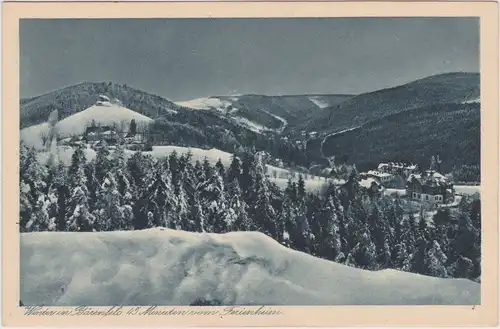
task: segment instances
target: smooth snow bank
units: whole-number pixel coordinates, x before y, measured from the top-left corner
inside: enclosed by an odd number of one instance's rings
[[[24,305],[104,306],[109,305],[188,305],[198,299],[219,300],[222,304],[247,305],[297,305],[426,304],[480,304],[480,284],[464,279],[441,279],[390,270],[374,272],[352,268],[288,249],[263,234],[254,232],[236,232],[225,234],[207,234],[161,229],[150,229],[139,231],[84,233],[55,232],[23,233],[20,238],[20,298]]]

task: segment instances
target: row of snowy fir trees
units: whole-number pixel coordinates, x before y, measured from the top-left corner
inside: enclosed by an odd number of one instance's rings
[[[431,226],[426,222],[423,213],[418,220],[411,214],[405,214],[401,205],[401,200],[388,198],[364,199],[354,173],[345,188],[339,189],[332,185],[325,192],[314,194],[306,192],[302,177],[296,182],[289,181],[286,189],[281,190],[268,179],[262,156],[246,153],[240,158],[234,156],[228,169],[219,160],[214,166],[207,161],[192,161],[191,154],[178,155],[174,152],[161,160],[138,152],[126,158],[123,147],[119,146],[111,152],[105,145],[97,151],[96,158],[88,162],[84,148],[77,148],[72,157],[70,167],[53,160],[44,165],[38,163],[35,151],[21,144],[20,161],[20,232],[45,231],[77,231],[81,232],[127,230],[161,227],[198,232],[261,231],[288,247],[330,260],[356,267],[374,270],[389,268],[442,277],[462,277],[476,279],[480,276],[480,198],[464,198],[458,210],[441,209],[435,214]]]

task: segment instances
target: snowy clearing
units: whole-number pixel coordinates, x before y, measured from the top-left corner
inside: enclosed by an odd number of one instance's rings
[[[461,194],[470,195],[477,193],[480,193],[480,186],[468,185],[455,185],[454,188],[456,192],[457,193]]]
[[[176,102],[177,105],[193,109],[203,110],[214,109],[218,110],[222,112],[226,112],[226,110],[231,104],[230,102],[222,100],[218,98],[210,97],[206,97],[204,98],[200,98],[186,101]]]
[[[285,248],[267,236],[254,232],[236,232],[224,234],[203,234],[157,228],[139,231],[84,233],[54,232],[21,233],[20,298],[24,305],[48,306],[53,305],[75,306],[80,305],[94,306],[117,305],[188,305],[198,299],[216,300],[226,305],[382,305],[480,304],[480,284],[464,279],[442,279],[391,270],[372,272],[349,267]]]
[[[247,118],[241,117],[237,116],[239,117],[233,117],[234,121],[239,124],[254,132],[259,133],[261,133],[267,131],[271,131],[273,130],[269,128],[249,120]]]
[[[467,100],[462,102],[462,104],[478,103],[480,103],[480,98],[475,98],[477,99],[473,99]]]
[[[41,124],[30,126],[20,130],[20,139],[27,145],[36,149],[43,149],[43,143],[42,136],[49,134],[50,127],[49,123],[46,122]]]
[[[329,105],[329,103],[323,100],[319,97],[309,97],[309,100],[315,104],[317,106],[322,109],[328,107]]]

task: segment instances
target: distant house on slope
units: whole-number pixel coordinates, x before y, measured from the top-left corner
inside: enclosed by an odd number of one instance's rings
[[[118,134],[115,128],[111,126],[104,125],[102,126],[89,126],[84,133],[84,139],[87,143],[92,144],[99,141],[105,141],[109,144],[116,144],[118,140]]]
[[[98,97],[98,101],[96,103],[97,106],[110,106],[111,104],[110,98],[104,95],[99,95]]]

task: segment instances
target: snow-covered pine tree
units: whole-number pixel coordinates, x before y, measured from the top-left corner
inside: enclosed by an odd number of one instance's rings
[[[252,213],[257,230],[270,236],[277,239],[276,214],[271,203],[271,196],[269,182],[265,174],[264,164],[261,153],[257,153],[254,161],[255,177],[253,189],[255,193],[255,202],[253,206]]]
[[[302,175],[299,175],[299,179],[297,185],[297,195],[299,199],[300,200],[304,200],[306,195],[305,184],[305,182]]]
[[[227,231],[228,227],[225,221],[225,215],[227,207],[227,202],[224,187],[224,183],[222,178],[214,168],[205,166],[206,171],[210,173],[206,182],[202,182],[199,188],[203,206],[203,210],[206,217],[205,226],[205,230],[208,232],[222,233]]]
[[[337,210],[336,212],[334,197],[330,194],[320,213],[322,233],[319,237],[321,242],[320,245],[321,251],[319,255],[327,259],[339,262],[343,260],[344,256],[342,252],[341,239],[339,231],[339,220],[337,216]]]
[[[171,181],[170,172],[161,166],[157,166],[154,176],[146,189],[140,198],[145,200],[144,209],[148,212],[152,212],[155,221],[153,226],[172,227],[169,217],[169,213],[174,211],[175,199],[171,185]]]
[[[106,175],[112,168],[112,162],[109,157],[110,155],[108,144],[104,141],[102,141],[96,153],[95,164],[95,170],[97,179],[99,182],[103,182]]]
[[[27,229],[27,225],[30,221],[32,217],[33,213],[33,208],[31,197],[31,189],[30,185],[26,183],[21,179],[20,182],[20,232],[24,232],[29,231],[29,226]]]
[[[377,254],[376,247],[371,238],[369,228],[367,223],[362,228],[360,235],[359,245],[356,255],[355,253],[355,258],[357,266],[364,269],[368,269],[372,270],[374,269],[378,269],[377,258]]]
[[[179,230],[190,230],[191,226],[189,213],[190,209],[190,204],[184,187],[183,176],[181,172],[180,176],[179,181],[178,193],[175,198],[175,211],[170,214],[170,216],[172,223],[172,227]]]
[[[401,223],[397,227],[399,228],[396,235],[396,243],[394,251],[393,250],[394,267],[400,269],[407,271],[410,271],[413,258],[415,251],[416,238],[415,237],[415,219],[411,213],[407,216],[403,216]]]
[[[246,202],[249,206],[253,206],[255,199],[254,197],[255,195],[253,188],[254,188],[255,171],[254,166],[254,158],[253,153],[245,152],[243,156],[242,163],[242,170],[239,183],[240,183],[240,187],[243,193],[243,196]]]
[[[295,248],[294,242],[297,235],[298,234],[297,229],[296,221],[297,213],[297,209],[295,208],[295,204],[292,200],[291,197],[285,194],[284,199],[278,219],[278,223],[282,224],[282,228],[277,227],[282,230],[281,237],[282,235],[282,241],[280,241],[282,244],[290,248]]]
[[[478,250],[476,243],[478,233],[473,225],[469,215],[468,209],[465,208],[460,211],[458,217],[458,227],[455,238],[452,242],[453,251],[449,257],[453,262],[452,266],[454,271],[453,275],[456,277],[469,278],[472,276],[472,271],[474,267],[473,261],[480,257],[480,250]]]
[[[90,232],[94,230],[95,224],[95,217],[89,212],[88,203],[88,198],[86,190],[84,185],[82,186],[77,186],[71,190],[71,195],[69,201],[69,207],[68,218],[66,222],[66,231],[86,232]]]
[[[472,224],[475,229],[476,234],[476,238],[474,242],[474,249],[477,253],[477,257],[474,259],[472,259],[474,268],[471,274],[473,278],[478,278],[481,274],[481,202],[479,197],[476,197],[471,203],[469,214]]]
[[[122,170],[124,169],[126,164],[125,155],[125,146],[123,142],[124,141],[119,141],[116,146],[116,148],[113,155],[111,165],[114,170]]]
[[[112,172],[108,172],[105,177],[101,186],[102,194],[97,207],[97,219],[99,230],[104,231],[108,231],[123,230],[130,226],[124,220],[123,209],[121,203],[121,199],[116,181],[115,176]]]
[[[133,209],[134,205],[137,200],[137,196],[134,192],[134,190],[130,183],[130,181],[121,168],[116,171],[116,180],[117,188],[120,198],[120,202],[124,216],[123,223],[123,229],[132,229],[134,226],[134,213]]]
[[[100,197],[101,185],[98,180],[96,176],[95,165],[95,161],[91,161],[84,166],[84,170],[86,178],[86,185],[88,193],[88,198],[89,208],[91,211],[93,210]]]
[[[50,204],[50,200],[47,200],[44,194],[40,194],[37,201],[33,213],[32,211],[32,216],[30,220],[26,226],[26,231],[37,232],[44,231],[48,231],[50,226],[55,227],[55,223],[54,219],[50,220],[48,212],[48,208]]]
[[[196,160],[194,167],[194,175],[196,178],[198,183],[204,182],[207,178],[205,175],[205,172],[202,165],[200,161]]]
[[[443,208],[439,208],[433,217],[434,228],[431,232],[431,238],[439,242],[441,248],[445,254],[448,252],[448,247],[450,242],[448,240],[448,234],[451,228],[451,220],[452,218],[449,207],[445,207]]]
[[[66,222],[65,229],[71,231],[92,231],[94,223],[94,219],[89,209],[89,192],[87,188],[87,177],[84,168],[86,161],[85,148],[80,144],[75,150],[72,156],[71,163],[68,169],[67,179],[69,190],[69,198],[66,209]]]
[[[243,198],[242,192],[239,185],[239,181],[237,176],[233,176],[229,175],[233,181],[230,181],[227,189],[228,201],[228,209],[230,210],[230,214],[226,218],[226,222],[228,226],[228,231],[249,231],[253,229],[253,226],[248,215],[247,210],[247,206]]]
[[[175,195],[179,195],[180,191],[180,178],[181,172],[180,174],[179,159],[178,154],[175,149],[169,156],[168,159],[168,167],[170,171],[171,182]]]
[[[149,224],[148,211],[149,213],[148,204],[147,193],[146,189],[148,185],[153,179],[155,172],[152,159],[144,155],[140,152],[137,152],[127,159],[127,171],[130,176],[129,183],[131,187],[132,198],[133,224],[134,228],[139,229],[150,227]]]
[[[205,180],[208,180],[214,173],[214,169],[209,162],[207,157],[205,157],[202,164],[203,171],[203,175],[205,178]]]
[[[372,239],[376,247],[377,261],[379,268],[386,268],[390,267],[391,256],[389,239],[390,229],[387,220],[384,216],[384,213],[380,211],[379,206],[375,203],[373,203],[371,213],[368,219],[369,226]]]
[[[195,192],[193,199],[193,202],[190,209],[189,218],[189,226],[188,231],[205,232],[206,219],[198,192]]]
[[[228,182],[227,181],[226,176],[226,170],[220,158],[219,158],[215,165],[216,170],[221,178],[222,178],[224,183]]]
[[[421,234],[416,237],[416,244],[414,256],[412,257],[411,268],[411,272],[416,273],[423,274],[425,275],[429,273],[428,263],[426,261],[428,249],[427,242],[424,235]]]
[[[21,142],[20,147],[20,200],[21,204],[20,211],[20,230],[24,231],[26,225],[32,217],[32,214],[40,196],[46,188],[46,169],[40,165],[36,157],[36,151],[32,148],[28,148],[25,144]]]
[[[443,252],[439,244],[436,240],[433,240],[432,245],[427,254],[426,262],[428,267],[429,272],[428,274],[432,276],[440,277],[445,278],[448,274],[445,266],[447,259],[446,255]]]
[[[238,186],[240,187],[241,166],[241,164],[239,158],[235,155],[232,156],[232,157],[230,166],[228,170],[227,177],[227,181],[230,183],[234,181],[235,179],[238,180]]]

